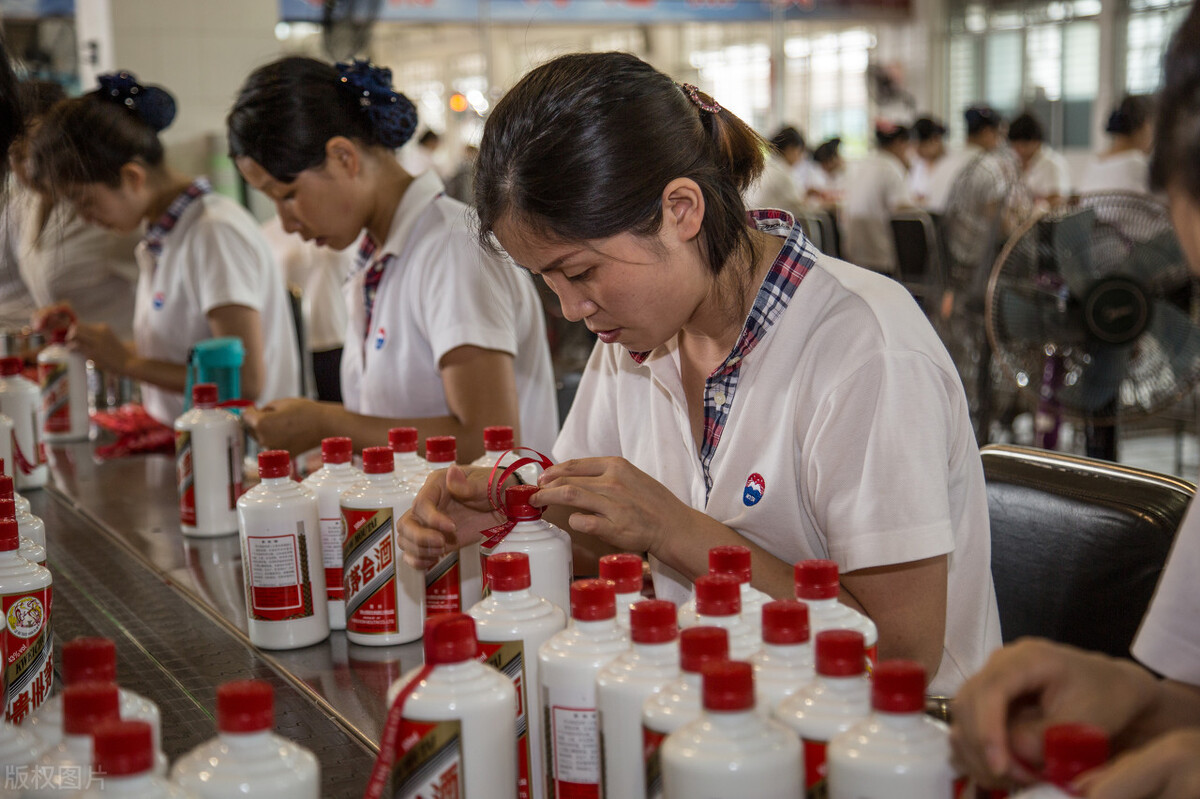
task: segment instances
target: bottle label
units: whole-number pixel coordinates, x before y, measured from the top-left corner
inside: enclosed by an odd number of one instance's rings
[[[650,729],[643,724],[642,730],[643,744],[643,758],[645,778],[645,790],[647,799],[661,799],[663,793],[661,759],[661,747],[666,738],[665,734]]]
[[[31,417],[32,444],[28,453],[21,447],[15,425],[11,437],[13,458],[16,463],[16,468],[21,474],[29,475],[46,461],[44,449],[38,439],[39,428],[36,408],[30,408]]]
[[[866,648],[865,652],[867,660],[868,673],[872,673],[874,668],[878,663],[878,648],[877,643],[871,646]]]
[[[528,730],[528,705],[525,685],[524,652],[522,640],[499,642],[478,641],[482,661],[505,674],[513,683],[517,696],[517,709],[516,728],[518,759],[518,799],[530,799],[532,792],[530,781],[530,764]]]
[[[425,572],[426,587],[426,618],[442,613],[462,613],[459,552],[455,551],[442,558],[439,562]]]
[[[342,544],[342,520],[340,516],[332,518],[320,518],[320,529],[323,561],[326,580],[328,601],[344,601],[345,594],[342,565],[343,561]]]
[[[389,786],[385,794],[390,799],[465,799],[460,720],[426,721],[402,718],[397,749]]]
[[[6,720],[17,725],[37,710],[49,696],[53,681],[52,637],[49,622],[52,600],[52,588],[47,586],[38,590],[0,596],[0,609],[4,611],[6,624],[4,630],[6,658],[4,677],[7,699]]]
[[[235,434],[228,436],[226,450],[228,510],[235,511],[237,506],[237,501],[244,492],[243,485],[242,446],[240,436]]]
[[[68,364],[64,362],[38,364],[38,371],[41,390],[41,400],[44,430],[49,433],[69,433],[71,428],[70,411],[70,397],[68,377]]]
[[[545,691],[543,697],[546,718],[545,733],[547,744],[547,775],[548,799],[600,799],[600,742],[597,709],[554,705],[550,703],[549,691]]]
[[[805,772],[806,799],[827,799],[828,794],[826,754],[828,742],[802,738]]]
[[[196,510],[192,443],[190,431],[177,431],[175,435],[177,483],[179,496],[181,524],[189,526],[196,526]]]
[[[246,534],[245,549],[248,608],[251,619],[266,621],[281,621],[311,617],[314,612],[311,581],[308,570],[307,543],[303,521],[296,521],[296,534],[268,535]]]
[[[393,554],[393,509],[390,507],[360,510],[342,507],[344,532],[343,551],[344,590],[348,631],[363,634],[399,634],[399,620],[397,611],[396,572]]]

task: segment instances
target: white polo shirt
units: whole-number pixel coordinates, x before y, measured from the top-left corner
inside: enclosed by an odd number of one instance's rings
[[[1113,191],[1120,191],[1145,194],[1150,192],[1149,179],[1149,158],[1143,151],[1134,149],[1107,156],[1098,156],[1089,163],[1080,181],[1079,188],[1080,193],[1089,193]]]
[[[144,239],[135,250],[139,271],[134,312],[134,336],[138,353],[143,357],[184,364],[194,343],[213,336],[206,314],[217,307],[240,304],[260,312],[264,344],[263,359],[266,370],[258,404],[299,394],[299,354],[294,325],[282,276],[255,220],[245,209],[229,198],[209,191],[189,202],[164,240],[162,252],[156,258]],[[169,425],[183,411],[183,395],[143,383],[141,388],[144,407],[156,419]]]
[[[1069,167],[1064,156],[1043,144],[1039,149],[1022,175],[1022,180],[1035,199],[1042,199],[1054,196],[1065,198],[1069,197],[1071,192],[1071,183]]]
[[[406,190],[395,214],[386,240],[373,257],[395,256],[384,272],[376,293],[369,336],[363,288],[366,269],[362,268],[347,282],[345,292],[349,318],[341,367],[342,390],[345,407],[353,412],[382,417],[435,417],[449,414],[439,368],[441,358],[455,348],[468,345],[512,354],[520,410],[521,444],[545,452],[553,443],[558,427],[557,405],[542,306],[530,276],[505,259],[490,254],[481,247],[474,231],[474,210],[445,195],[441,180],[430,170],[415,179]]]
[[[1133,655],[1145,665],[1168,678],[1200,686],[1200,584],[1196,577],[1200,570],[1200,512],[1193,500],[1178,530],[1167,562],[1131,649]]]
[[[990,567],[990,533],[983,473],[962,387],[953,363],[917,305],[898,282],[817,253],[815,265],[800,284],[786,309],[743,360],[731,409],[710,467],[712,486],[709,496],[682,389],[676,342],[659,347],[640,365],[618,345],[597,344],[554,452],[556,459],[620,455],[665,485],[683,502],[706,513],[789,564],[805,558],[832,558],[846,572],[949,554],[945,650],[930,692],[950,695],[1002,643]],[[690,597],[691,585],[680,574],[651,558],[656,595],[679,603]]]
[[[890,221],[893,214],[903,207],[912,205],[905,167],[899,159],[888,153],[877,151],[851,167],[840,209],[842,254],[851,263],[890,274],[896,272],[897,262],[896,248]]]

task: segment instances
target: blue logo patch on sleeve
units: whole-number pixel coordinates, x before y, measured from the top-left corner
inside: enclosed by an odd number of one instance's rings
[[[748,477],[743,494],[743,503],[747,506],[752,506],[758,503],[762,498],[765,492],[765,480],[759,473],[753,473]]]

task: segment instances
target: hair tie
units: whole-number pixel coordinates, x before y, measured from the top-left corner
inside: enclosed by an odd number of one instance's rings
[[[336,64],[340,83],[355,94],[361,109],[365,112],[383,145],[395,149],[409,141],[416,129],[418,120],[416,108],[408,97],[392,89],[392,74],[390,69],[374,65],[365,60],[356,59],[350,63],[340,62]]]
[[[700,91],[695,85],[687,83],[681,83],[677,84],[692,102],[699,108],[712,114],[718,114],[722,109],[720,105],[715,100],[710,97],[711,102],[706,102],[703,98]]]
[[[97,79],[100,87],[98,93],[101,99],[118,105],[132,112],[156,133],[166,129],[172,122],[176,113],[175,100],[169,92],[157,86],[144,86],[138,83],[133,74],[127,71],[100,75]]]

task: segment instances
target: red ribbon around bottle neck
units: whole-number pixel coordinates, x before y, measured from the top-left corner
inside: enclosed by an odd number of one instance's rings
[[[381,799],[387,787],[395,761],[403,719],[403,708],[411,693],[425,680],[436,666],[427,663],[418,672],[400,691],[390,706],[384,728],[379,751],[364,793],[364,799]]]
[[[497,513],[507,516],[503,494],[503,488],[507,480],[522,467],[532,464],[541,467],[543,471],[554,464],[549,457],[534,449],[523,447],[518,447],[506,451],[497,460],[490,472],[488,483],[488,502]],[[481,545],[484,550],[490,550],[499,545],[515,526],[516,521],[510,518],[503,523],[495,527],[487,529],[482,532],[484,539]],[[536,457],[524,456],[518,458],[501,471],[498,480],[496,475],[505,457],[511,453],[529,452]]]

